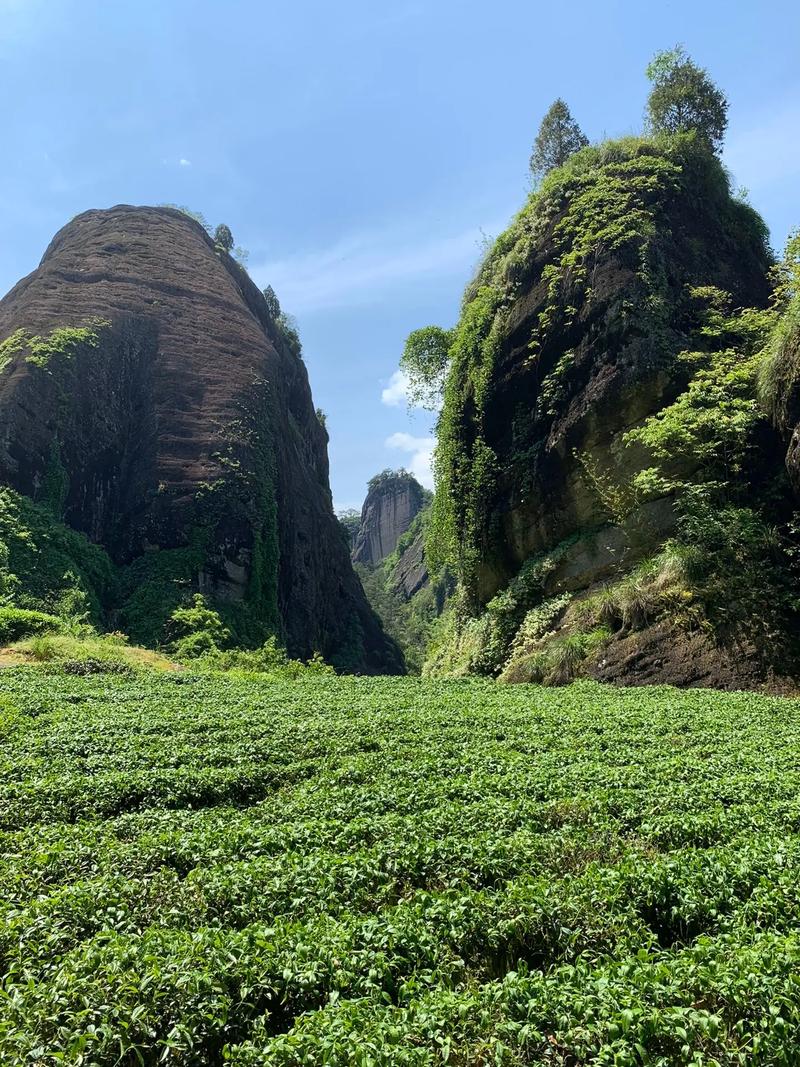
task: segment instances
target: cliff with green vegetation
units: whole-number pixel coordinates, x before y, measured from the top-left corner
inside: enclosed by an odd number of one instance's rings
[[[387,469],[372,478],[369,483],[367,495],[362,508],[359,526],[355,536],[352,554],[353,562],[376,566],[395,550],[399,541],[430,497],[413,476],[404,470],[395,471]]]
[[[200,591],[218,611],[235,644],[258,645],[273,635],[294,655],[321,654],[342,669],[391,672],[402,668],[401,656],[365,600],[333,513],[328,478],[327,433],[315,411],[297,336],[231,256],[227,244],[185,213],[174,209],[121,207],[79,215],[54,237],[38,269],[21,281],[0,303],[0,482],[62,528],[69,528],[103,549],[114,574],[113,588],[82,587],[105,625],[123,630],[139,643],[158,644],[166,637],[165,625],[174,611]],[[18,587],[27,596],[29,574]]]
[[[560,682],[581,673],[613,681],[793,688],[797,672],[795,496],[798,410],[794,373],[797,363],[796,244],[776,273],[763,221],[749,205],[732,194],[727,174],[706,141],[693,131],[608,142],[580,150],[547,174],[510,227],[495,243],[465,294],[460,322],[446,337],[446,375],[436,457],[436,490],[426,547],[429,564],[452,569],[459,588],[437,631],[425,668],[432,673],[485,673],[509,679]]]
[[[353,523],[354,513],[339,515],[344,537],[353,545],[354,565],[369,602],[390,635],[402,650],[407,668],[411,673],[420,673],[435,621],[442,611],[451,587],[449,576],[445,573],[431,580],[426,563],[424,545],[431,512],[432,494],[424,489],[409,472],[387,470],[371,479],[357,527]]]

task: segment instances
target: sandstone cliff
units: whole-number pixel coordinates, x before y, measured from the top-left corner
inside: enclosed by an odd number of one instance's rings
[[[158,640],[165,616],[190,589],[201,589],[221,605],[241,640],[257,641],[276,630],[294,655],[308,655],[315,649],[347,669],[400,670],[400,656],[366,603],[333,515],[328,480],[327,433],[315,415],[305,365],[272,322],[264,299],[243,269],[195,222],[177,209],[120,206],[79,215],[55,236],[38,267],[0,302],[0,482],[52,508],[65,522],[105,547],[122,570],[120,618],[136,640]]]
[[[439,437],[439,476],[428,548],[434,564],[447,562],[459,577],[461,609],[428,668],[439,673],[504,672],[512,680],[562,680],[582,672],[613,680],[735,685],[760,683],[789,667],[792,627],[790,552],[777,565],[766,546],[770,526],[787,521],[792,506],[781,471],[784,447],[759,410],[754,392],[759,349],[768,321],[770,255],[764,225],[752,209],[732,196],[719,161],[689,136],[658,140],[632,139],[585,149],[547,179],[494,247],[465,296],[461,320],[454,332]],[[751,575],[725,592],[720,569]],[[679,616],[683,634],[699,630],[688,644],[673,631]],[[754,582],[761,600],[750,602]],[[766,664],[769,648],[781,651]],[[629,609],[637,597],[645,609]]]
[[[387,470],[370,480],[367,496],[362,507],[360,526],[356,535],[352,555],[353,562],[368,565],[377,565],[395,550],[400,539],[425,504],[426,497],[423,489],[413,476],[404,471],[391,471]]]

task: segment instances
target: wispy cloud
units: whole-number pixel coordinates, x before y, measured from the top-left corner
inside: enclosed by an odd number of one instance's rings
[[[461,233],[417,240],[399,231],[378,232],[347,237],[328,247],[253,266],[250,273],[260,285],[271,284],[279,295],[282,304],[293,313],[307,313],[329,308],[371,304],[390,288],[402,283],[423,283],[433,277],[465,274],[478,258],[481,232],[476,228]]]
[[[190,167],[193,165],[189,159],[181,157],[178,164],[182,167]]]
[[[381,402],[385,405],[393,407],[397,407],[408,403],[408,396],[409,380],[407,374],[401,370],[397,370],[392,375],[387,386],[382,390],[381,397]]]
[[[734,174],[736,179],[746,186],[761,189],[778,182],[800,178],[800,138],[796,135],[800,125],[800,95],[796,95],[750,117],[750,124],[730,134],[724,154],[724,161]]]
[[[424,487],[432,490],[434,486],[433,472],[432,467],[434,450],[436,441],[434,436],[417,436],[404,432],[396,432],[388,437],[385,442],[386,447],[400,450],[409,454],[410,458],[406,464],[407,469],[411,472]]]

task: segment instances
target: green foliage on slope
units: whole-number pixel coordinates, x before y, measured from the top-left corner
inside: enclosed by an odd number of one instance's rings
[[[100,622],[104,608],[114,596],[116,578],[114,566],[104,551],[80,534],[57,521],[50,510],[7,488],[0,490],[0,593],[5,601],[22,608],[59,614],[64,603],[76,588],[86,597],[92,621]]]
[[[127,1063],[374,1065],[581,1063],[725,1064],[782,1063],[800,1041],[798,1001],[800,846],[797,829],[799,703],[743,694],[662,689],[627,691],[586,684],[562,690],[496,687],[489,683],[316,677],[292,682],[175,674],[70,675],[45,668],[6,671],[0,719],[0,826],[0,950],[3,962],[0,1058],[4,1064]]]
[[[800,410],[800,232],[796,232],[788,241],[784,257],[776,272],[775,299],[777,317],[765,349],[764,358],[759,370],[759,395],[762,403],[778,427],[785,433],[791,432]]]
[[[23,329],[17,330],[0,344],[0,372],[4,369],[15,356],[22,355],[26,362],[41,369],[48,369],[52,362],[70,361],[84,347],[97,348],[100,342],[100,330],[108,326],[109,322],[103,319],[92,319],[85,326],[77,327],[66,326],[54,329],[47,335],[33,335]]]

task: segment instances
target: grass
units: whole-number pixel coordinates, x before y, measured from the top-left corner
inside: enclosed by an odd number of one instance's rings
[[[161,671],[176,670],[176,664],[160,652],[128,644],[124,634],[113,635],[53,633],[42,635],[36,635],[14,643],[2,651],[13,661],[24,663],[48,663],[80,672],[80,664],[87,665],[101,673],[111,668],[136,670],[141,669]]]
[[[689,626],[701,620],[688,572],[692,552],[671,542],[661,553],[640,563],[627,575],[614,583],[603,584],[592,592],[571,599],[569,595],[552,598],[528,612],[513,642],[509,658],[500,677],[501,681],[543,683],[549,685],[565,685],[579,676],[586,661],[600,652],[615,634],[628,634],[643,630],[667,614]]]
[[[624,691],[585,682],[555,690],[487,682],[302,676],[290,681],[183,672],[72,675],[52,666],[5,669],[0,677],[0,1063],[11,1065],[236,1065],[631,1064],[789,1064],[800,1039],[800,702],[758,696],[668,689]]]

